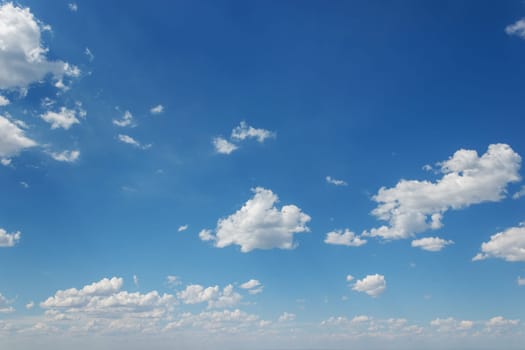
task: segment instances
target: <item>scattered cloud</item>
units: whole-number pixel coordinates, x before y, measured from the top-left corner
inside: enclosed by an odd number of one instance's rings
[[[187,230],[189,226],[189,225],[186,224],[184,225],[179,226],[178,231],[178,232],[182,232]]]
[[[25,135],[25,124],[19,122],[15,120],[11,120],[0,115],[0,158],[7,158],[18,155],[24,149],[37,146],[37,143]]]
[[[58,112],[48,111],[40,116],[47,123],[51,124],[51,129],[64,128],[62,129],[68,130],[72,125],[81,123],[77,116],[78,114],[76,110],[66,108],[62,106]]]
[[[173,287],[181,284],[179,277],[174,275],[168,275],[166,278],[166,283],[171,287]]]
[[[292,313],[285,312],[278,318],[278,322],[288,322],[293,321],[296,319],[296,315]]]
[[[78,68],[62,61],[48,61],[46,57],[47,49],[41,45],[41,35],[43,31],[50,30],[50,27],[44,25],[34,17],[29,8],[23,8],[8,2],[0,4],[0,21],[3,25],[0,31],[0,41],[2,48],[0,51],[0,89],[22,89],[27,88],[30,84],[41,81],[44,77],[50,74],[57,80],[61,80],[65,76],[78,76],[79,72]]]
[[[133,115],[128,111],[125,111],[125,112],[121,119],[113,119],[112,122],[115,125],[121,127],[135,126]]]
[[[325,179],[327,183],[332,184],[336,186],[348,186],[347,182],[345,182],[345,181],[333,178],[330,176],[326,176]]]
[[[129,144],[138,148],[144,150],[151,148],[151,144],[146,144],[144,145],[137,141],[133,138],[130,136],[123,134],[119,134],[118,136],[118,140],[123,143],[128,144]]]
[[[12,303],[8,300],[0,293],[0,313],[10,313],[15,311],[15,310],[10,304]]]
[[[25,305],[26,309],[30,310],[34,308],[35,304],[34,301],[31,301]]]
[[[386,289],[386,282],[384,276],[377,274],[372,275],[368,275],[364,278],[356,281],[352,287],[353,291],[362,292],[368,294],[369,296],[376,297],[383,293]]]
[[[232,307],[238,304],[242,298],[240,294],[234,291],[233,285],[229,284],[221,290],[219,286],[211,286],[206,288],[201,285],[193,284],[195,285],[189,285],[182,291],[177,293],[177,297],[185,304],[192,304],[207,303],[209,308],[227,308]]]
[[[442,216],[449,209],[458,210],[477,203],[501,201],[505,196],[507,184],[520,180],[519,170],[521,165],[521,157],[506,144],[491,144],[486,153],[479,157],[476,151],[462,149],[455,152],[453,156],[440,164],[443,177],[436,182],[412,180],[402,180],[393,188],[381,188],[373,198],[379,205],[371,212],[374,216],[383,221],[388,221],[389,224],[363,232],[364,236],[377,236],[387,240],[408,238],[430,229],[438,229],[442,227]]]
[[[522,186],[521,189],[512,196],[513,199],[518,199],[524,196],[525,196],[525,186]]]
[[[78,10],[78,5],[75,3],[70,3],[69,2],[68,7],[71,12],[77,12]]]
[[[8,100],[5,96],[1,95],[0,96],[0,107],[9,105],[10,103],[9,98]]]
[[[12,247],[16,245],[20,240],[21,236],[21,232],[19,231],[13,233],[9,233],[4,229],[0,228],[0,247]]]
[[[61,152],[51,152],[50,154],[53,159],[57,161],[70,163],[74,162],[78,159],[80,155],[80,151],[76,150],[65,150]]]
[[[348,229],[344,229],[346,231],[338,230],[327,233],[324,242],[328,244],[337,245],[341,245],[353,247],[358,247],[363,245],[367,243],[367,240],[363,239],[356,235]]]
[[[248,293],[252,295],[258,294],[262,292],[264,287],[262,285],[259,280],[254,279],[252,279],[240,285],[240,288],[248,290]]]
[[[256,249],[293,249],[296,245],[293,239],[295,233],[309,232],[309,228],[305,225],[312,219],[308,215],[302,212],[300,208],[294,205],[287,205],[279,209],[274,205],[278,202],[278,197],[270,190],[258,187],[252,190],[254,196],[250,199],[235,213],[225,218],[219,219],[216,228],[216,234],[212,235],[210,231],[203,230],[199,235],[202,240],[213,240],[216,247],[221,248],[234,244],[241,246],[241,252],[246,253]]]
[[[504,231],[491,236],[489,241],[481,244],[481,252],[476,255],[473,259],[473,261],[477,261],[489,258],[499,258],[511,262],[525,261],[525,226],[510,227]]]
[[[433,319],[429,324],[439,332],[449,332],[462,331],[470,329],[474,326],[474,322],[469,320],[458,320],[454,318],[451,317],[442,319],[440,318]]]
[[[509,25],[505,28],[505,32],[509,35],[514,35],[519,37],[523,39],[525,39],[525,18],[522,18],[514,23],[510,25]]]
[[[150,113],[154,115],[161,114],[164,112],[164,106],[160,104],[156,106],[155,106],[150,109]]]
[[[351,275],[347,275],[346,277],[346,281],[349,282],[350,282],[354,280],[354,277]]]
[[[241,121],[240,125],[236,127],[232,130],[231,136],[231,140],[242,141],[249,138],[254,138],[261,143],[265,141],[266,139],[275,137],[275,133],[264,129],[256,128],[248,125],[245,121]]]
[[[447,240],[437,237],[425,237],[425,238],[414,240],[411,242],[411,246],[414,247],[420,248],[427,251],[435,252],[440,251],[446,246],[455,243],[451,240]]]
[[[239,148],[236,145],[221,137],[217,137],[213,139],[213,144],[217,153],[224,154],[230,154]]]

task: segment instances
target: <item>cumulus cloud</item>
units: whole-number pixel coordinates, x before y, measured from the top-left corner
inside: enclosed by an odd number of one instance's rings
[[[179,226],[178,231],[178,232],[182,232],[187,230],[189,226],[190,225],[185,224],[187,225],[183,225]]]
[[[349,185],[343,180],[333,178],[330,176],[326,176],[325,180],[326,180],[327,183],[332,184],[336,186],[345,186]]]
[[[0,158],[7,158],[18,155],[24,149],[36,146],[36,142],[26,136],[24,131],[25,125],[24,123],[19,123],[18,121],[9,119],[0,115]]]
[[[34,308],[35,304],[34,301],[31,301],[25,305],[26,309],[30,310]]]
[[[4,96],[0,95],[0,107],[9,105],[10,103],[9,99],[8,99]]]
[[[475,322],[468,320],[458,320],[454,318],[450,317],[445,319],[437,318],[430,322],[430,325],[440,332],[445,332],[462,331],[467,330],[472,328]]]
[[[293,321],[296,319],[296,315],[292,313],[284,312],[278,319],[279,322],[288,322]]]
[[[219,219],[216,228],[216,234],[212,235],[210,231],[202,231],[199,235],[202,240],[213,240],[216,247],[221,248],[234,244],[239,245],[244,253],[257,249],[292,249],[296,246],[293,239],[295,234],[310,231],[306,224],[312,219],[308,215],[302,212],[300,208],[294,205],[286,205],[279,209],[274,205],[278,202],[278,197],[270,190],[258,187],[252,190],[254,196],[245,203],[242,208],[228,217]]]
[[[369,296],[376,297],[383,293],[386,289],[386,282],[384,276],[377,274],[372,275],[368,275],[364,278],[355,282],[352,288],[354,291],[361,292],[368,294]]]
[[[123,134],[119,134],[118,136],[118,140],[123,143],[132,145],[132,146],[145,150],[151,148],[151,144],[142,144],[130,136],[128,135]]]
[[[155,106],[150,109],[150,113],[155,115],[156,114],[160,114],[164,112],[164,108],[163,105],[159,104],[160,105]]]
[[[50,153],[51,157],[57,161],[70,163],[74,162],[78,159],[80,155],[80,151],[76,150],[65,150],[61,152],[52,152]]]
[[[487,321],[486,324],[487,328],[493,328],[502,327],[513,326],[518,325],[520,321],[517,319],[512,320],[508,319],[503,318],[505,317],[500,316],[496,316]]]
[[[8,300],[0,293],[0,313],[7,313],[14,312],[15,310],[10,304],[12,303]]]
[[[425,238],[413,240],[411,243],[412,248],[413,247],[417,247],[427,251],[436,252],[442,250],[445,246],[455,243],[451,240],[447,240],[437,237],[425,237]]]
[[[134,121],[133,115],[128,111],[125,111],[125,112],[121,119],[113,119],[112,122],[115,125],[120,127],[135,126]]]
[[[505,197],[507,184],[520,180],[519,170],[521,165],[521,157],[506,144],[491,144],[486,152],[480,158],[476,151],[462,149],[455,152],[453,156],[440,164],[443,177],[436,182],[412,180],[402,180],[393,188],[381,188],[373,198],[379,205],[371,212],[375,217],[389,223],[378,228],[374,228],[362,234],[366,236],[378,236],[384,239],[400,239],[412,237],[416,234],[431,229],[438,229],[442,227],[442,217],[446,211],[462,209],[471,205],[486,202],[496,202],[501,200]]]
[[[48,61],[46,57],[47,48],[43,47],[41,41],[41,35],[43,31],[49,30],[49,26],[44,26],[34,17],[29,8],[23,8],[8,2],[0,5],[0,40],[1,45],[0,56],[0,89],[4,89],[25,88],[32,83],[40,81],[48,74],[52,75],[58,81],[62,80],[63,76],[78,76],[80,72],[77,67],[61,61]]]
[[[264,287],[262,285],[259,280],[254,279],[252,279],[240,285],[240,288],[248,290],[248,293],[252,295],[258,294],[262,292]]]
[[[344,230],[346,231],[338,230],[327,233],[324,242],[328,244],[337,245],[341,245],[354,247],[358,247],[363,245],[367,243],[367,240],[361,238],[354,233],[347,229]]]
[[[213,139],[213,144],[217,153],[224,154],[230,154],[239,148],[236,145],[221,137],[217,137]]]
[[[16,245],[20,240],[21,236],[21,232],[18,231],[13,233],[7,233],[7,231],[1,228],[0,229],[0,247],[12,247]]]
[[[250,126],[244,121],[242,121],[239,126],[235,127],[232,131],[231,136],[232,140],[242,141],[249,138],[254,138],[260,143],[264,142],[267,138],[271,138],[275,137],[275,133],[268,130],[257,128]]]
[[[476,255],[473,259],[473,261],[483,260],[489,258],[499,258],[511,262],[525,261],[525,226],[510,227],[504,231],[491,236],[489,241],[481,244],[481,252]]]
[[[514,35],[519,37],[523,39],[525,39],[525,18],[522,18],[514,23],[510,25],[509,25],[505,28],[505,32],[509,35]]]
[[[233,285],[229,284],[221,290],[219,286],[211,286],[206,288],[201,285],[193,284],[195,285],[189,285],[181,292],[177,293],[177,297],[185,304],[192,304],[207,303],[209,308],[227,308],[232,307],[239,303],[242,298],[240,294],[234,291]]]
[[[80,120],[76,117],[85,117],[86,111],[81,108],[81,104],[77,103],[78,110],[70,109],[62,106],[58,112],[48,111],[40,116],[47,123],[51,124],[51,129],[63,128],[63,129],[67,130],[75,124],[79,124]]]

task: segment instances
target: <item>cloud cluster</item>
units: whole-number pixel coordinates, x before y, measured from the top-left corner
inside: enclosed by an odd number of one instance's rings
[[[238,143],[247,139],[256,139],[259,143],[263,143],[266,139],[271,138],[275,138],[276,134],[268,130],[257,128],[250,126],[244,121],[242,121],[239,126],[235,127],[231,132],[230,141],[222,137],[217,137],[213,138],[212,142],[217,153],[229,155],[240,147],[232,142],[236,142]]]
[[[297,233],[309,232],[309,228],[305,225],[310,221],[310,216],[302,212],[300,208],[294,205],[286,205],[279,209],[274,205],[278,202],[278,197],[270,190],[258,187],[252,190],[255,195],[245,203],[242,208],[228,217],[218,220],[215,236],[208,230],[203,230],[198,236],[204,241],[214,241],[215,247],[222,248],[234,244],[239,245],[244,253],[257,249],[270,249],[274,248],[285,249],[293,249],[295,245],[293,237]]]
[[[499,258],[511,262],[525,261],[525,226],[519,226],[510,228],[491,236],[489,241],[481,244],[481,252],[476,255],[473,259],[475,261],[483,260],[489,258]]]
[[[232,284],[228,285],[221,290],[219,286],[211,286],[206,288],[201,285],[193,284],[195,285],[189,285],[183,290],[177,293],[177,297],[183,304],[192,304],[207,303],[209,308],[229,308],[235,306],[241,301],[242,297],[239,293],[235,292]]]

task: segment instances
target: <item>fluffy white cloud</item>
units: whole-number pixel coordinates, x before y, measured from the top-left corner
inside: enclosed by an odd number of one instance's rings
[[[513,326],[518,325],[520,321],[517,319],[513,320],[505,319],[504,317],[500,316],[496,316],[487,321],[486,324],[487,328],[493,328],[500,327]]]
[[[47,75],[51,73],[59,82],[64,75],[74,76],[78,76],[79,72],[78,68],[61,61],[48,61],[46,57],[47,49],[41,45],[41,35],[44,30],[49,30],[49,26],[43,26],[34,16],[28,8],[21,8],[9,2],[0,5],[0,89],[25,88],[32,83],[40,81]]]
[[[445,332],[462,331],[467,330],[472,328],[475,322],[468,320],[457,320],[451,317],[444,319],[438,318],[431,321],[429,324],[440,332]]]
[[[221,137],[217,137],[213,139],[213,144],[217,153],[224,154],[230,154],[239,148],[236,145]]]
[[[296,315],[292,313],[284,312],[278,319],[279,322],[285,322],[294,321],[296,319]]]
[[[509,35],[515,35],[523,39],[525,39],[525,18],[522,18],[513,24],[509,25],[505,28],[505,32]]]
[[[221,292],[220,286],[211,286],[206,288],[200,285],[189,285],[181,292],[177,293],[177,297],[185,304],[191,304],[208,303],[208,308],[228,308],[234,306],[239,303],[242,298],[242,296],[234,291],[232,284],[225,286]]]
[[[511,227],[504,231],[491,236],[490,241],[482,243],[481,249],[481,253],[478,253],[473,259],[473,261],[482,260],[488,258],[500,258],[510,262],[525,261],[525,226],[521,226],[517,227]]]
[[[0,107],[3,106],[9,105],[10,103],[10,101],[4,96],[0,95]]]
[[[133,115],[128,111],[125,111],[125,112],[121,119],[113,119],[112,122],[115,125],[120,127],[135,126],[134,121]]]
[[[150,109],[150,113],[153,114],[160,114],[164,112],[164,108],[163,105],[159,104],[160,105],[155,106]]]
[[[207,229],[204,229],[200,231],[198,235],[201,240],[204,241],[215,241],[216,239],[217,238],[213,235],[211,230]]]
[[[215,247],[222,248],[234,244],[239,245],[244,253],[257,249],[270,249],[274,248],[285,249],[293,249],[295,245],[293,238],[296,233],[308,232],[309,228],[305,225],[310,221],[310,216],[302,212],[300,208],[294,205],[285,205],[280,210],[274,206],[278,201],[278,197],[270,190],[258,187],[252,190],[255,195],[250,199],[235,213],[227,217],[218,220],[215,237],[208,231],[201,231],[200,238],[204,240],[215,240]]]
[[[234,140],[240,141],[244,140],[248,138],[255,138],[258,142],[262,143],[268,138],[275,137],[275,133],[267,130],[258,128],[254,128],[250,126],[244,121],[242,121],[239,126],[236,127],[232,130],[231,137]]]
[[[183,225],[179,226],[178,231],[178,232],[182,232],[187,230],[189,226],[186,224],[187,225]]]
[[[455,243],[451,240],[447,240],[437,237],[425,237],[425,238],[413,240],[411,243],[412,248],[413,247],[417,247],[427,251],[436,252],[442,250],[445,246]]]
[[[24,130],[25,124],[10,120],[0,115],[0,158],[16,156],[19,152],[27,148],[33,147],[37,145],[36,142],[26,136]]]
[[[359,292],[363,292],[369,295],[369,296],[376,297],[383,293],[386,289],[386,282],[384,276],[377,274],[372,275],[368,275],[364,278],[355,282],[352,289]]]
[[[123,143],[132,145],[132,146],[145,150],[151,148],[151,144],[142,144],[130,136],[128,135],[123,134],[119,134],[118,136],[118,140]]]
[[[30,310],[34,308],[35,304],[34,301],[31,301],[25,305],[26,309]]]
[[[11,233],[7,233],[7,231],[1,228],[0,229],[0,247],[12,247],[18,243],[21,237],[21,233],[19,231],[17,232]]]
[[[62,128],[68,130],[72,125],[81,123],[77,116],[85,116],[85,111],[81,110],[82,111],[77,111],[72,109],[68,109],[62,106],[58,112],[48,111],[40,116],[41,118],[48,123],[51,124],[51,129]]]
[[[264,287],[262,285],[259,280],[254,279],[252,279],[240,285],[240,288],[248,290],[248,293],[252,295],[258,294],[262,292]]]
[[[349,184],[343,180],[336,179],[331,177],[332,176],[326,176],[325,180],[326,180],[327,183],[332,184],[336,186],[346,186]]]
[[[505,197],[507,184],[520,180],[519,170],[521,165],[521,157],[506,144],[491,144],[486,153],[479,157],[476,151],[462,149],[455,152],[453,156],[440,164],[443,177],[436,182],[409,180],[402,180],[393,188],[381,188],[373,198],[379,204],[371,213],[379,219],[390,223],[364,232],[364,236],[377,236],[387,239],[401,239],[411,237],[418,233],[431,229],[437,229],[442,227],[441,221],[444,213],[450,209],[456,210],[478,203],[499,201]]]
[[[67,162],[71,163],[76,161],[79,157],[80,155],[80,151],[76,150],[65,150],[61,152],[52,152],[50,153],[51,157],[57,161],[63,162]]]
[[[354,247],[358,247],[363,245],[367,243],[367,240],[361,238],[354,233],[347,229],[344,230],[346,231],[338,230],[327,233],[326,237],[324,242],[328,244],[338,245],[342,245]]]

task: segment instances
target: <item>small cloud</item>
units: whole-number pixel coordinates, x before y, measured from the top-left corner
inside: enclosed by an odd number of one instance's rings
[[[85,111],[82,110],[78,111],[64,107],[61,107],[58,112],[48,111],[40,116],[43,120],[51,125],[51,129],[56,129],[61,128],[67,130],[75,124],[79,124],[80,120],[77,118],[77,114],[82,117],[85,116]]]
[[[229,154],[238,149],[238,146],[221,137],[217,137],[213,139],[213,144],[217,153],[230,155]]]
[[[81,153],[77,150],[65,150],[61,152],[53,152],[49,153],[51,157],[57,161],[63,162],[67,162],[71,163],[76,161],[79,157]]]
[[[35,305],[34,301],[31,301],[25,305],[26,309],[31,310],[29,309],[33,309]]]
[[[353,247],[358,247],[363,245],[367,243],[367,240],[361,238],[354,233],[347,229],[343,232],[342,230],[338,230],[327,233],[326,237],[324,241],[325,243],[335,245],[341,245]]]
[[[347,275],[346,277],[346,281],[348,282],[352,282],[350,281],[354,280],[354,277],[351,275]]]
[[[94,59],[94,57],[95,57],[90,49],[86,47],[84,53],[88,58],[91,63]]]
[[[348,186],[347,182],[345,182],[345,181],[333,178],[330,176],[326,176],[325,180],[326,180],[327,183],[332,184],[336,186]]]
[[[248,138],[255,138],[260,143],[264,142],[268,138],[275,138],[275,133],[268,130],[257,128],[250,126],[244,121],[242,121],[239,126],[233,129],[231,135],[231,139],[235,140],[240,141],[244,140]]]
[[[413,247],[417,247],[427,251],[435,252],[440,251],[446,246],[455,243],[451,240],[447,240],[437,237],[425,237],[425,238],[413,240],[411,243],[412,248]]]
[[[168,286],[173,287],[181,284],[180,279],[178,276],[172,275],[168,275],[166,278],[166,284],[167,282]]]
[[[154,115],[160,114],[164,112],[164,106],[160,104],[156,106],[155,106],[150,109],[150,113]]]
[[[431,165],[427,164],[425,165],[421,168],[425,171],[429,171],[429,172],[433,170],[433,167]]]
[[[137,276],[135,275],[133,275],[133,282],[136,287],[139,287],[139,280]]]
[[[183,225],[178,228],[178,232],[182,232],[187,230],[189,226],[190,225],[185,224],[187,225]]]
[[[0,160],[0,164],[4,165],[2,166],[7,166],[11,165],[12,161],[12,159],[8,158],[1,158]]]
[[[525,39],[525,18],[522,18],[513,24],[509,25],[505,28],[505,32],[509,35],[514,35],[519,37],[523,39]]]
[[[259,281],[255,279],[252,279],[240,285],[240,288],[248,290],[248,294],[254,295],[258,294],[262,292],[264,288],[260,282],[261,281]]]
[[[131,136],[123,134],[119,134],[118,136],[118,140],[123,143],[131,145],[144,150],[151,148],[151,144],[148,144],[144,145],[132,138]]]
[[[28,189],[26,188],[30,188],[29,187],[28,183],[27,183],[23,181],[21,181],[20,184],[22,187]]]
[[[69,2],[68,7],[71,12],[77,12],[78,10],[78,5],[75,3],[70,3]]]
[[[356,281],[352,288],[354,291],[361,292],[368,294],[369,296],[376,297],[383,293],[386,289],[386,281],[383,275],[376,274],[374,275],[368,275],[364,278]]]
[[[517,280],[517,284],[520,286],[524,286],[525,284],[525,278],[518,277]]]
[[[525,185],[521,187],[522,188],[511,197],[514,199],[518,199],[524,196],[525,196]]]
[[[204,229],[200,231],[198,235],[201,240],[204,241],[212,241],[216,240],[216,237],[213,235],[211,230],[207,229]]]
[[[115,125],[120,127],[135,126],[133,115],[128,111],[125,111],[125,112],[122,118],[120,119],[113,119],[112,122]]]
[[[292,313],[285,312],[279,317],[278,321],[281,322],[285,322],[294,321],[296,319],[296,315]]]
[[[19,231],[13,233],[9,233],[5,230],[1,228],[0,229],[0,247],[6,247],[4,248],[14,247],[20,240],[21,236],[21,232]]]
[[[1,95],[0,96],[0,106],[6,106],[10,104],[10,101],[5,97]]]

